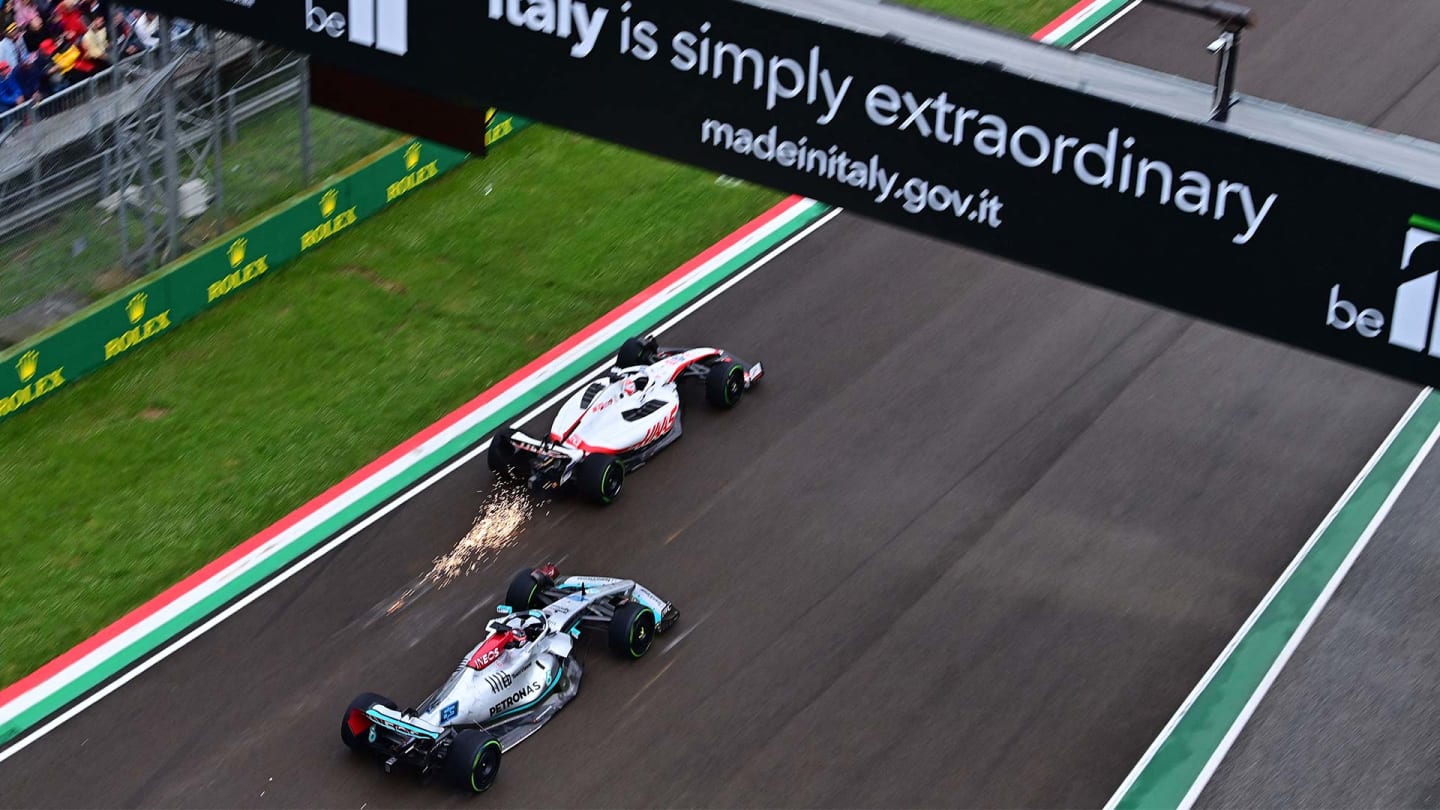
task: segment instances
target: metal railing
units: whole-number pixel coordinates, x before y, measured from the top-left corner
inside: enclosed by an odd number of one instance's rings
[[[145,103],[140,89],[162,67],[154,50],[132,57],[50,97],[23,106],[0,116],[0,240],[92,195],[114,193],[106,181],[115,175],[113,129],[121,119],[138,111]],[[221,100],[229,134],[233,136],[236,124],[299,95],[299,74],[294,56],[256,77],[246,76],[227,89]],[[253,41],[224,34],[216,42],[224,65],[258,52],[263,46]],[[185,83],[203,68],[187,66],[184,46],[177,49],[181,62],[174,81]],[[186,42],[199,34],[198,29],[186,33]]]

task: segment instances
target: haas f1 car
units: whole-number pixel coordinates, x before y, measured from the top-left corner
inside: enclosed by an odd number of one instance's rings
[[[496,780],[502,755],[537,731],[578,694],[583,669],[571,646],[586,628],[606,634],[610,648],[623,659],[632,660],[645,656],[656,635],[672,627],[678,616],[675,607],[632,580],[574,575],[560,580],[553,564],[518,573],[507,590],[506,603],[498,608],[499,616],[488,623],[486,637],[466,655],[448,681],[416,707],[400,710],[394,702],[373,693],[360,694],[345,711],[340,730],[343,743],[355,752],[375,755],[388,773],[399,763],[417,770],[424,778],[436,773],[466,792],[483,793]]]
[[[574,488],[582,498],[602,504],[611,504],[619,495],[626,475],[642,466],[682,434],[679,382],[689,379],[702,381],[709,404],[722,409],[733,408],[764,373],[761,363],[747,364],[723,349],[661,347],[653,337],[627,339],[619,351],[616,365],[608,373],[579,389],[560,409],[546,438],[535,438],[517,430],[497,434],[490,445],[488,459],[491,470],[502,479],[527,479],[532,492],[542,496],[558,494],[563,488]]]

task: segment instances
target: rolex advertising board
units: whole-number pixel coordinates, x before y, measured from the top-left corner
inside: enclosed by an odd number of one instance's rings
[[[255,0],[242,6],[222,0],[152,0],[152,6],[311,52],[359,72],[461,98],[482,98],[536,119],[842,206],[859,213],[1234,327],[1409,379],[1440,383],[1440,345],[1415,347],[1414,321],[1436,307],[1402,304],[1425,290],[1410,284],[1440,269],[1414,223],[1440,218],[1440,192],[1404,179],[1241,135],[1225,127],[1161,114],[905,43],[734,0],[482,0],[465,18],[465,48],[455,48],[453,5],[440,0]]]
[[[53,330],[0,354],[0,421],[44,399],[81,376],[129,356],[210,307],[233,297],[307,251],[315,250],[464,162],[467,153],[419,139],[404,143],[240,229],[84,311]],[[490,132],[502,130],[496,141],[529,123],[507,113],[491,113]]]

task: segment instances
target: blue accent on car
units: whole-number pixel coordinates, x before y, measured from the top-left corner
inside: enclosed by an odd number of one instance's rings
[[[433,740],[438,738],[438,733],[406,722],[392,717],[379,714],[372,709],[366,712],[367,717],[375,724],[385,728],[398,729],[411,736],[422,737]]]
[[[440,722],[444,723],[448,722],[458,715],[458,700],[444,707],[441,712],[440,717]]]
[[[579,639],[581,635],[581,631],[579,626],[574,626],[568,631],[574,638]]]
[[[503,604],[497,606],[497,612],[504,614],[511,614],[515,611],[511,606]]]

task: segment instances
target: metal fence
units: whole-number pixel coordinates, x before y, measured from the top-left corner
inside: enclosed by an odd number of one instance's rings
[[[308,186],[313,173],[332,171],[382,146],[391,136],[377,128],[318,112],[312,116],[304,89],[308,66],[301,56],[241,38],[196,29],[171,41],[167,60],[154,51],[132,57],[61,93],[0,115],[0,348],[20,340]],[[175,243],[164,242],[167,222]]]

